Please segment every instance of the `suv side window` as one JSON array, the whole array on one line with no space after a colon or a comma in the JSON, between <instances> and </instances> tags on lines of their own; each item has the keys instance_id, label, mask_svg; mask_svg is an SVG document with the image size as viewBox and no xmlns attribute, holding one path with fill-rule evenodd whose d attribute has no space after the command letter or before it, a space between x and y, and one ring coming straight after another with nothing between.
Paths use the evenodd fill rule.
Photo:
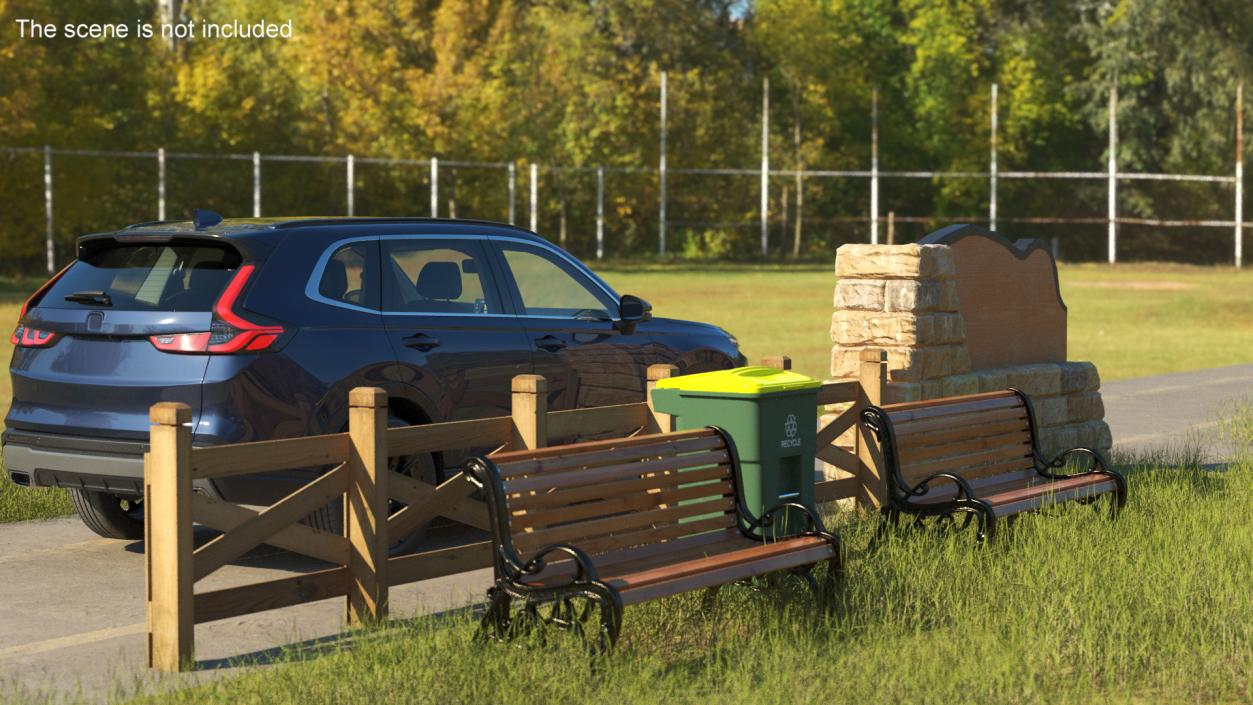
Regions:
<instances>
[{"instance_id":1,"label":"suv side window","mask_svg":"<svg viewBox=\"0 0 1253 705\"><path fill-rule=\"evenodd\" d=\"M501 249L504 260L512 276L521 299L522 312L526 315L559 318L596 318L608 320L612 318L609 298L594 288L568 264L555 255L542 249L503 243Z\"/></svg>"},{"instance_id":2,"label":"suv side window","mask_svg":"<svg viewBox=\"0 0 1253 705\"><path fill-rule=\"evenodd\" d=\"M465 315L502 313L499 297L495 291L483 251L476 241L414 239L410 240L387 240L383 241L384 310L391 312L460 314Z\"/></svg>"},{"instance_id":3,"label":"suv side window","mask_svg":"<svg viewBox=\"0 0 1253 705\"><path fill-rule=\"evenodd\" d=\"M338 248L326 262L318 287L318 293L328 299L375 310L379 308L379 288L377 245L374 241L351 243Z\"/></svg>"}]
</instances>

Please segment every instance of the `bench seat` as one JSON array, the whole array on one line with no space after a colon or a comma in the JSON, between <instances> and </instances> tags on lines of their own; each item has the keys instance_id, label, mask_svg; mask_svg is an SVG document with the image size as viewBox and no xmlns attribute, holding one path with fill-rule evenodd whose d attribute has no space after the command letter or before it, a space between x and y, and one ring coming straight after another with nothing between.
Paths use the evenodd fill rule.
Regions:
<instances>
[{"instance_id":1,"label":"bench seat","mask_svg":"<svg viewBox=\"0 0 1253 705\"><path fill-rule=\"evenodd\" d=\"M1045 504L1093 497L1117 491L1117 483L1110 477L1096 474L1053 480L1041 476L1034 469L1004 475L967 481L977 496L990 505L998 516L1010 515L1039 508ZM950 502L956 494L956 486L951 484L914 499L916 503L924 505Z\"/></svg>"},{"instance_id":2,"label":"bench seat","mask_svg":"<svg viewBox=\"0 0 1253 705\"><path fill-rule=\"evenodd\" d=\"M572 600L585 599L600 606L600 632L606 648L616 640L624 606L782 571L799 575L829 605L841 561L839 538L826 531L813 508L786 501L757 517L744 508L737 455L731 439L718 429L705 429L596 441L475 458L465 463L466 474L485 490L492 524L495 579L480 634L508 640L521 628L512 606L522 605L524 623L536 623L540 605L553 611L543 621L569 627L574 618ZM828 563L827 580L821 586L810 574L813 565ZM800 523L804 529L782 533L778 528ZM789 521L799 513L804 522Z\"/></svg>"},{"instance_id":3,"label":"bench seat","mask_svg":"<svg viewBox=\"0 0 1253 705\"><path fill-rule=\"evenodd\" d=\"M998 520L1061 502L1078 501L1090 502L1106 494L1114 498L1110 508L1115 512L1125 505L1127 490L1124 478L1109 467L1101 453L1089 448L1072 448L1047 461L1040 453L1034 413L1029 397L1017 390L1008 390L873 407L864 410L861 422L879 441L886 486L885 520L893 525L903 513L924 519L965 513L979 518L979 538L992 536ZM1066 472L1076 460L1082 466L1077 472Z\"/></svg>"},{"instance_id":4,"label":"bench seat","mask_svg":"<svg viewBox=\"0 0 1253 705\"><path fill-rule=\"evenodd\" d=\"M828 560L835 557L833 546L822 537L805 536L789 538L764 544L758 539L748 539L737 529L727 529L648 546L595 556L593 560L601 581L618 591L625 606L684 592L710 587ZM573 559L550 564L547 571L526 582L530 584L549 586L566 581L577 569Z\"/></svg>"}]
</instances>

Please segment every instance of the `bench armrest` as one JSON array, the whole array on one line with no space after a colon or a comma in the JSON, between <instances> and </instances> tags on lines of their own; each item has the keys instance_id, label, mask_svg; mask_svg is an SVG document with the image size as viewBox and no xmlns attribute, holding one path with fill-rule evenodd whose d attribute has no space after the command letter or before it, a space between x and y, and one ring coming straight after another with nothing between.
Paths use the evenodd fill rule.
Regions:
<instances>
[{"instance_id":1,"label":"bench armrest","mask_svg":"<svg viewBox=\"0 0 1253 705\"><path fill-rule=\"evenodd\" d=\"M770 508L758 517L754 517L742 504L737 504L737 511L745 529L769 528L773 526L778 515L782 512L790 508L799 510L806 515L808 522L807 531L825 531L825 528L814 510L800 502L790 501L783 501Z\"/></svg>"},{"instance_id":2,"label":"bench armrest","mask_svg":"<svg viewBox=\"0 0 1253 705\"><path fill-rule=\"evenodd\" d=\"M516 574L509 577L518 582L522 582L525 577L539 574L548 566L547 556L556 553L564 554L574 560L577 566L575 573L568 584L598 581L598 575L592 560L584 551L573 545L563 543L550 545L541 549L529 560L525 564L510 566L516 569Z\"/></svg>"},{"instance_id":3,"label":"bench armrest","mask_svg":"<svg viewBox=\"0 0 1253 705\"><path fill-rule=\"evenodd\" d=\"M931 483L941 479L951 481L957 485L957 500L974 498L974 492L966 481L958 475L948 472L937 472L911 486L902 475L896 457L895 433L889 418L881 408L871 405L862 411L861 420L862 425L873 434L881 446L884 463L887 467L889 476L888 483L906 498L921 496L929 492Z\"/></svg>"},{"instance_id":4,"label":"bench armrest","mask_svg":"<svg viewBox=\"0 0 1253 705\"><path fill-rule=\"evenodd\" d=\"M911 497L923 496L929 492L931 483L937 480L948 480L957 485L957 494L955 499L971 499L975 496L973 490L965 479L956 474L948 472L937 472L925 478L912 487L902 482L898 484L902 492Z\"/></svg>"},{"instance_id":5,"label":"bench armrest","mask_svg":"<svg viewBox=\"0 0 1253 705\"><path fill-rule=\"evenodd\" d=\"M1045 461L1042 455L1036 454L1036 470L1041 476L1054 480L1061 480L1093 473L1109 473L1103 454L1093 449L1085 447L1078 447L1064 451L1049 461ZM1070 456L1079 456L1086 457L1088 461L1086 469L1079 472L1068 474L1052 472L1065 467Z\"/></svg>"},{"instance_id":6,"label":"bench armrest","mask_svg":"<svg viewBox=\"0 0 1253 705\"><path fill-rule=\"evenodd\" d=\"M752 534L753 530L759 528L769 528L773 526L777 516L788 509L797 509L804 513L808 520L807 528L796 535L803 536L813 536L823 538L839 552L841 544L837 536L826 529L821 519L814 509L802 503L793 501L783 501L770 508L759 517L754 517L742 504L737 502L737 510L739 521L739 529L744 535L755 540L760 538Z\"/></svg>"}]
</instances>

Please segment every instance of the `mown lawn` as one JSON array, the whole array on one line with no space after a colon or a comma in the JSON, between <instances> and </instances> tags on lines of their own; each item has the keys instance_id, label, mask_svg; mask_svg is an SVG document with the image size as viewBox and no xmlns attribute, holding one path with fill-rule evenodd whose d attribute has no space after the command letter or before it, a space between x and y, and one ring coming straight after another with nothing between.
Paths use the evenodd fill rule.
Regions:
<instances>
[{"instance_id":1,"label":"mown lawn","mask_svg":"<svg viewBox=\"0 0 1253 705\"><path fill-rule=\"evenodd\" d=\"M1253 362L1253 270L1173 265L1062 265L1058 268L1062 291L1069 313L1069 359L1094 361L1105 380L1111 380ZM637 294L653 302L656 315L705 321L717 324L737 336L746 355L754 362L764 355L790 354L797 370L815 376L828 376L830 351L829 330L835 282L833 266L639 265L607 264L597 269L620 292Z\"/></svg>"},{"instance_id":2,"label":"mown lawn","mask_svg":"<svg viewBox=\"0 0 1253 705\"><path fill-rule=\"evenodd\" d=\"M1253 604L1247 589L1253 579L1253 468L1245 464L1226 472L1205 471L1185 462L1177 467L1131 468L1130 506L1116 523L1083 506L1022 519L993 545L979 549L968 534L905 533L874 552L864 553L874 523L843 517L837 521L853 549L837 611L826 619L813 610L807 594L788 585L756 591L742 586L726 588L715 610L702 611L699 595L681 596L627 610L620 647L593 670L569 635L552 633L546 645L528 641L524 648L471 642L474 615L419 619L357 634L347 647L142 701L204 705L259 703L632 703L938 703L1245 702L1253 686Z\"/></svg>"}]
</instances>

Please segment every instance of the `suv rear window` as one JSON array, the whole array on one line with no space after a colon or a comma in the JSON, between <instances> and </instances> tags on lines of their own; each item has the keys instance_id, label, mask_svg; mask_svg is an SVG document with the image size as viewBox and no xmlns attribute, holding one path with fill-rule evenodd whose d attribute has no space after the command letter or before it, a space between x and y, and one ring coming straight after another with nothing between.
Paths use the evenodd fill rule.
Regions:
<instances>
[{"instance_id":1,"label":"suv rear window","mask_svg":"<svg viewBox=\"0 0 1253 705\"><path fill-rule=\"evenodd\" d=\"M209 311L241 262L240 253L229 247L210 244L120 244L93 251L76 262L37 303L40 308L77 309L102 306L100 301L80 303L66 298L84 292L101 292L111 300L108 307L115 310Z\"/></svg>"}]
</instances>

